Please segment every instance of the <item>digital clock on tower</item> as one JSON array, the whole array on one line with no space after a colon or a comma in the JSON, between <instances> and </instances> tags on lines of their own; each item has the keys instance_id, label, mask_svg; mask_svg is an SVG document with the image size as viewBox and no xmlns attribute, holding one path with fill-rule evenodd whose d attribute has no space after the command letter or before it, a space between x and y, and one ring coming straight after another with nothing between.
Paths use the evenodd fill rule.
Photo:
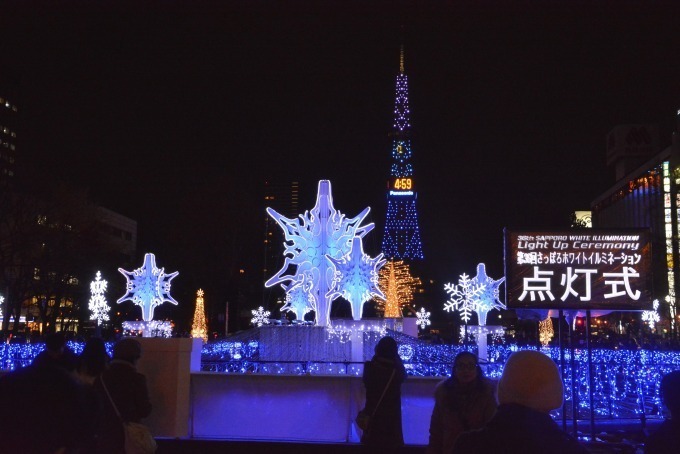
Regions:
<instances>
[{"instance_id":1,"label":"digital clock on tower","mask_svg":"<svg viewBox=\"0 0 680 454\"><path fill-rule=\"evenodd\" d=\"M393 182L393 189L398 190L411 190L413 187L412 179L410 178L395 178Z\"/></svg>"}]
</instances>

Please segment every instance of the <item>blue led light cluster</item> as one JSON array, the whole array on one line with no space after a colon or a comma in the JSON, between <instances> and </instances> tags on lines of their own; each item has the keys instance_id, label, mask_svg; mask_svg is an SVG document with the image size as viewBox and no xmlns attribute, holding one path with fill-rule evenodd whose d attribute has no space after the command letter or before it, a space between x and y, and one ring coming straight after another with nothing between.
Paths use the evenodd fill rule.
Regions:
<instances>
[{"instance_id":1,"label":"blue led light cluster","mask_svg":"<svg viewBox=\"0 0 680 454\"><path fill-rule=\"evenodd\" d=\"M400 65L400 69L396 82L396 96L394 114L394 125L391 155L391 179L387 195L388 203L385 228L382 244L382 251L388 259L423 259L423 254L416 207L417 194L413 189L413 167L410 161L413 155L410 137L410 113L408 105L408 81L404 70L402 50ZM395 179L407 179L407 186L395 185Z\"/></svg>"},{"instance_id":2,"label":"blue led light cluster","mask_svg":"<svg viewBox=\"0 0 680 454\"><path fill-rule=\"evenodd\" d=\"M592 360L594 413L598 419L638 418L642 414L651 417L661 417L663 413L659 391L660 379L671 371L680 370L680 352L672 351L593 349L591 353ZM261 342L257 339L259 331L255 329L229 340L210 342L202 347L202 370L236 374L252 373L282 375L361 375L362 364L343 361L304 360L292 361L265 361L260 358ZM456 355L464 350L475 351L475 346L430 344L389 329L387 333L398 341L400 355L405 363L407 373L412 376L431 377L450 377L452 363ZM572 404L575 399L579 419L589 418L590 409L590 384L588 373L587 350L579 349L574 350L573 367L569 350L565 349L564 363L562 367L565 386L566 417L572 418ZM0 369L9 371L29 365L44 348L44 343L27 344L0 344ZM520 349L517 345L502 344L488 346L488 362L484 367L486 376L495 379L500 377L504 364L511 353ZM383 335L379 332L365 331L364 336L364 358L372 357L375 345ZM560 350L556 347L539 349L560 364ZM85 343L68 341L67 347L78 356L82 351ZM315 327L289 327L289 330L309 330ZM112 355L113 343L106 343L107 352ZM553 412L553 416L562 416L560 409ZM521 347L521 349L538 349L534 347ZM572 390L572 374L575 386Z\"/></svg>"},{"instance_id":3,"label":"blue led light cluster","mask_svg":"<svg viewBox=\"0 0 680 454\"><path fill-rule=\"evenodd\" d=\"M38 354L42 352L45 348L45 343L13 343L7 344L0 344L0 370L10 371L30 365ZM76 356L81 354L85 344L81 342L68 341L66 345ZM111 358L114 344L109 342L105 344L107 352Z\"/></svg>"},{"instance_id":4,"label":"blue led light cluster","mask_svg":"<svg viewBox=\"0 0 680 454\"><path fill-rule=\"evenodd\" d=\"M382 252L387 257L398 259L423 259L423 254L416 208L416 194L411 195L388 195L388 205L386 218L385 231L382 244Z\"/></svg>"}]
</instances>

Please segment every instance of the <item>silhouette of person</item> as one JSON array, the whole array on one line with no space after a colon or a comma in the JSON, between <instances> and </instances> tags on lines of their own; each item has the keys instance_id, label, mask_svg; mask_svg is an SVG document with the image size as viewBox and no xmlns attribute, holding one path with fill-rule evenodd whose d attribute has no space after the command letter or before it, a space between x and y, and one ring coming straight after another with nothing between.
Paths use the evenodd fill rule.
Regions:
<instances>
[{"instance_id":1,"label":"silhouette of person","mask_svg":"<svg viewBox=\"0 0 680 454\"><path fill-rule=\"evenodd\" d=\"M111 453L120 454L124 453L124 434L123 425L120 420L138 423L150 414L152 409L145 376L136 370L136 365L142 354L141 344L133 338L124 338L115 344L113 350L113 358L108 367L101 375L100 380L94 381L101 401L105 402L101 424L97 439L98 453L105 454ZM115 405L115 410L111 403L111 399ZM121 415L116 414L116 408Z\"/></svg>"},{"instance_id":2,"label":"silhouette of person","mask_svg":"<svg viewBox=\"0 0 680 454\"><path fill-rule=\"evenodd\" d=\"M429 443L427 453L431 454L446 453L450 452L458 436L463 432L483 427L485 423L489 421L496 411L495 383L485 377L478 363L477 355L465 351L458 354L454 361L451 377L438 384L435 393L435 404L431 418Z\"/></svg>"},{"instance_id":3,"label":"silhouette of person","mask_svg":"<svg viewBox=\"0 0 680 454\"><path fill-rule=\"evenodd\" d=\"M405 368L398 354L398 347L394 338L387 336L380 339L375 348L375 354L371 361L366 362L364 366L363 378L366 394L366 401L365 410L372 416L369 428L363 433L361 441L368 452L397 452L404 444L402 426L401 399L401 386L406 377Z\"/></svg>"},{"instance_id":4,"label":"silhouette of person","mask_svg":"<svg viewBox=\"0 0 680 454\"><path fill-rule=\"evenodd\" d=\"M101 397L94 385L96 381L108 366L109 358L104 341L100 338L92 337L86 343L78 359L78 366L75 372L76 376L85 389L88 408L91 416L88 420L91 429L90 432L92 435L85 443L83 450L85 452L96 452L97 442L96 435L99 431L102 423L102 411L105 407L106 401L102 401Z\"/></svg>"},{"instance_id":5,"label":"silhouette of person","mask_svg":"<svg viewBox=\"0 0 680 454\"><path fill-rule=\"evenodd\" d=\"M660 389L663 402L670 413L671 418L664 421L658 429L647 438L644 448L644 452L648 454L657 454L676 453L680 451L680 369L667 374L662 378Z\"/></svg>"},{"instance_id":6,"label":"silhouette of person","mask_svg":"<svg viewBox=\"0 0 680 454\"><path fill-rule=\"evenodd\" d=\"M78 365L76 372L80 380L87 384L92 385L97 378L104 372L109 362L110 358L106 350L105 342L100 338L92 337L86 343L78 360Z\"/></svg>"},{"instance_id":7,"label":"silhouette of person","mask_svg":"<svg viewBox=\"0 0 680 454\"><path fill-rule=\"evenodd\" d=\"M482 429L461 434L456 441L452 452L459 454L482 454L497 452L509 454L542 454L546 453L575 454L584 454L588 452L577 440L561 430L549 414L550 411L560 407L563 401L563 386L559 371L554 361L542 353L530 350L512 353L506 363L497 387L497 395L499 406L495 415Z\"/></svg>"},{"instance_id":8,"label":"silhouette of person","mask_svg":"<svg viewBox=\"0 0 680 454\"><path fill-rule=\"evenodd\" d=\"M52 335L47 338L46 349L38 355L32 364L0 378L0 400L4 409L0 414L0 450L4 452L33 454L82 452L88 440L92 439L94 429L90 422L92 416L84 387L68 369L71 361L63 362L64 340L61 335Z\"/></svg>"},{"instance_id":9,"label":"silhouette of person","mask_svg":"<svg viewBox=\"0 0 680 454\"><path fill-rule=\"evenodd\" d=\"M60 367L69 372L73 372L75 370L77 362L77 356L67 347L65 337L63 332L56 332L48 335L45 340L45 349L35 357L34 364L41 366L44 365L52 365Z\"/></svg>"}]
</instances>

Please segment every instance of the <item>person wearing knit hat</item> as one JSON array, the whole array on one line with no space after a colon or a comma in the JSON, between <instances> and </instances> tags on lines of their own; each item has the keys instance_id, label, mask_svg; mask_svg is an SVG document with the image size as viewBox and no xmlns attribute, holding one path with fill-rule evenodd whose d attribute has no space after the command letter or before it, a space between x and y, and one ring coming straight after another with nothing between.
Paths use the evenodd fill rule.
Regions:
<instances>
[{"instance_id":1,"label":"person wearing knit hat","mask_svg":"<svg viewBox=\"0 0 680 454\"><path fill-rule=\"evenodd\" d=\"M532 454L540 454L549 452L553 454L584 454L588 452L578 441L561 430L549 414L550 411L561 407L563 400L563 387L559 369L552 359L540 352L531 350L512 353L506 363L501 377L498 383L497 396L499 406L495 415L483 429L460 434L451 452L458 454L478 454L494 452Z\"/></svg>"},{"instance_id":2,"label":"person wearing knit hat","mask_svg":"<svg viewBox=\"0 0 680 454\"><path fill-rule=\"evenodd\" d=\"M562 406L564 389L558 368L554 361L547 356L537 351L527 350L517 352L510 356L505 366L503 374L498 384L497 396L499 404L509 404L513 403L523 405L545 414Z\"/></svg>"}]
</instances>

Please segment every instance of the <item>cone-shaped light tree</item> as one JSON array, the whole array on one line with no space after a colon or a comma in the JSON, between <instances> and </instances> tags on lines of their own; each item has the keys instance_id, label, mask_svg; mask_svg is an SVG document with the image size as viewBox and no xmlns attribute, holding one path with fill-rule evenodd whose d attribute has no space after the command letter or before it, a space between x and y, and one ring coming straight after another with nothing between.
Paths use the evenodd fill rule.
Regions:
<instances>
[{"instance_id":1,"label":"cone-shaped light tree","mask_svg":"<svg viewBox=\"0 0 680 454\"><path fill-rule=\"evenodd\" d=\"M197 293L196 303L191 333L191 338L202 338L204 342L207 342L208 337L207 332L207 327L205 314L204 301L204 291L200 288Z\"/></svg>"}]
</instances>

